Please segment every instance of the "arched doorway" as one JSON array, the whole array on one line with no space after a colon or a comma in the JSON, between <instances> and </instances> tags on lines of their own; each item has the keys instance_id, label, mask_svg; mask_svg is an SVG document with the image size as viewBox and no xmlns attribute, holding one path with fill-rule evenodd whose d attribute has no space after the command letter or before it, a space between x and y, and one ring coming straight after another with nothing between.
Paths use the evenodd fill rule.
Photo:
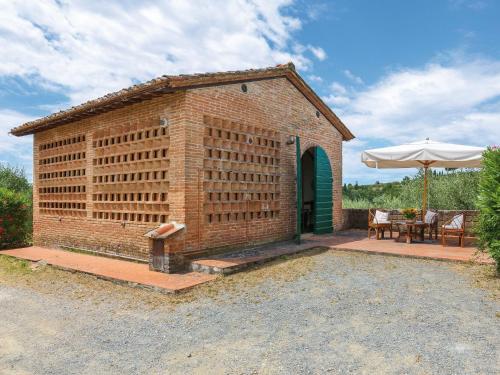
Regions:
<instances>
[{"instance_id":1,"label":"arched doorway","mask_svg":"<svg viewBox=\"0 0 500 375\"><path fill-rule=\"evenodd\" d=\"M332 211L333 202L332 193L332 187L333 177L330 162L327 154L320 146L308 148L301 157L302 199L302 233L311 233L320 234L333 232L333 227L332 222L333 218Z\"/></svg>"}]
</instances>

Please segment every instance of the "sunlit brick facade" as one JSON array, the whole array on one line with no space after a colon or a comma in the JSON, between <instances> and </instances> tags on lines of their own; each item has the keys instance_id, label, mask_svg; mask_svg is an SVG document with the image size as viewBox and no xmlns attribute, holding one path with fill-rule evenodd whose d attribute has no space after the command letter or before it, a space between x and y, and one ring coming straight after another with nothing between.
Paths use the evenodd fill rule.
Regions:
<instances>
[{"instance_id":1,"label":"sunlit brick facade","mask_svg":"<svg viewBox=\"0 0 500 375\"><path fill-rule=\"evenodd\" d=\"M212 251L292 238L296 228L296 162L295 145L286 144L290 136L300 136L302 152L313 146L321 146L327 153L333 172L333 225L339 227L341 222L342 141L353 137L314 94L300 87L303 82L290 65L259 71L237 72L238 76L220 80L216 73L204 81L198 77L184 87L167 89L144 98L139 96L132 102L90 113L80 111L75 119L65 117L58 123L51 120L26 124L13 130L16 135L34 133L34 244L74 248L145 260L150 257L150 244L144 234L162 223L174 221L185 224L186 228L165 242L166 253L178 255L180 260ZM103 103L88 103L88 107L102 107Z\"/></svg>"}]
</instances>

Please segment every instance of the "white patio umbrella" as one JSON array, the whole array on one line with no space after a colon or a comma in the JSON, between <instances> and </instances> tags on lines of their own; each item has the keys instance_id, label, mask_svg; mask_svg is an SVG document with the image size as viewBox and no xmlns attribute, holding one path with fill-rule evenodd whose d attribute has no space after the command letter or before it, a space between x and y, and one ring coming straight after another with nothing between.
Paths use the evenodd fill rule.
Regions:
<instances>
[{"instance_id":1,"label":"white patio umbrella","mask_svg":"<svg viewBox=\"0 0 500 375\"><path fill-rule=\"evenodd\" d=\"M426 140L395 146L383 148L367 150L362 153L361 159L368 167L375 168L424 168L424 185L422 210L425 216L426 211L427 187L427 169L432 166L438 168L477 168L481 166L482 154L486 148L480 147L452 144L436 142L432 141L427 138Z\"/></svg>"}]
</instances>

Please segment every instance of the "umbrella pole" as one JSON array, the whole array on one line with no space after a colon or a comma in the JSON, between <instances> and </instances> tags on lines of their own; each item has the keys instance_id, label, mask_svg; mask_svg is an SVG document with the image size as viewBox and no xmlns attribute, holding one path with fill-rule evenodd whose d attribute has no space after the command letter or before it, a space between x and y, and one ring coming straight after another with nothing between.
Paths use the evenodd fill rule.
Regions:
<instances>
[{"instance_id":1,"label":"umbrella pole","mask_svg":"<svg viewBox=\"0 0 500 375\"><path fill-rule=\"evenodd\" d=\"M428 165L424 165L424 185L423 192L422 211L422 219L423 221L427 210L427 175Z\"/></svg>"}]
</instances>

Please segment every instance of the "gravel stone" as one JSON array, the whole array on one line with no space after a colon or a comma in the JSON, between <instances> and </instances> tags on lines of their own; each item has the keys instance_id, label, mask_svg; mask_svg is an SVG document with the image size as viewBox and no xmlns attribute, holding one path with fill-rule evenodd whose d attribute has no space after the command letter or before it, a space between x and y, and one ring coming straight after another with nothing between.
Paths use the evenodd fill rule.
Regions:
<instances>
[{"instance_id":1,"label":"gravel stone","mask_svg":"<svg viewBox=\"0 0 500 375\"><path fill-rule=\"evenodd\" d=\"M40 293L36 288L0 283L0 374L11 374L225 374L498 374L500 346L500 303L486 290L473 286L468 273L457 270L455 265L443 262L336 252L329 251L304 257L309 260L308 266L297 265L297 276L291 278L269 277L254 283L243 283L243 274L231 275L231 285L214 282L214 295L208 292L170 307L129 306L118 298L76 297L70 286L55 294ZM288 265L286 260L278 270Z\"/></svg>"}]
</instances>

